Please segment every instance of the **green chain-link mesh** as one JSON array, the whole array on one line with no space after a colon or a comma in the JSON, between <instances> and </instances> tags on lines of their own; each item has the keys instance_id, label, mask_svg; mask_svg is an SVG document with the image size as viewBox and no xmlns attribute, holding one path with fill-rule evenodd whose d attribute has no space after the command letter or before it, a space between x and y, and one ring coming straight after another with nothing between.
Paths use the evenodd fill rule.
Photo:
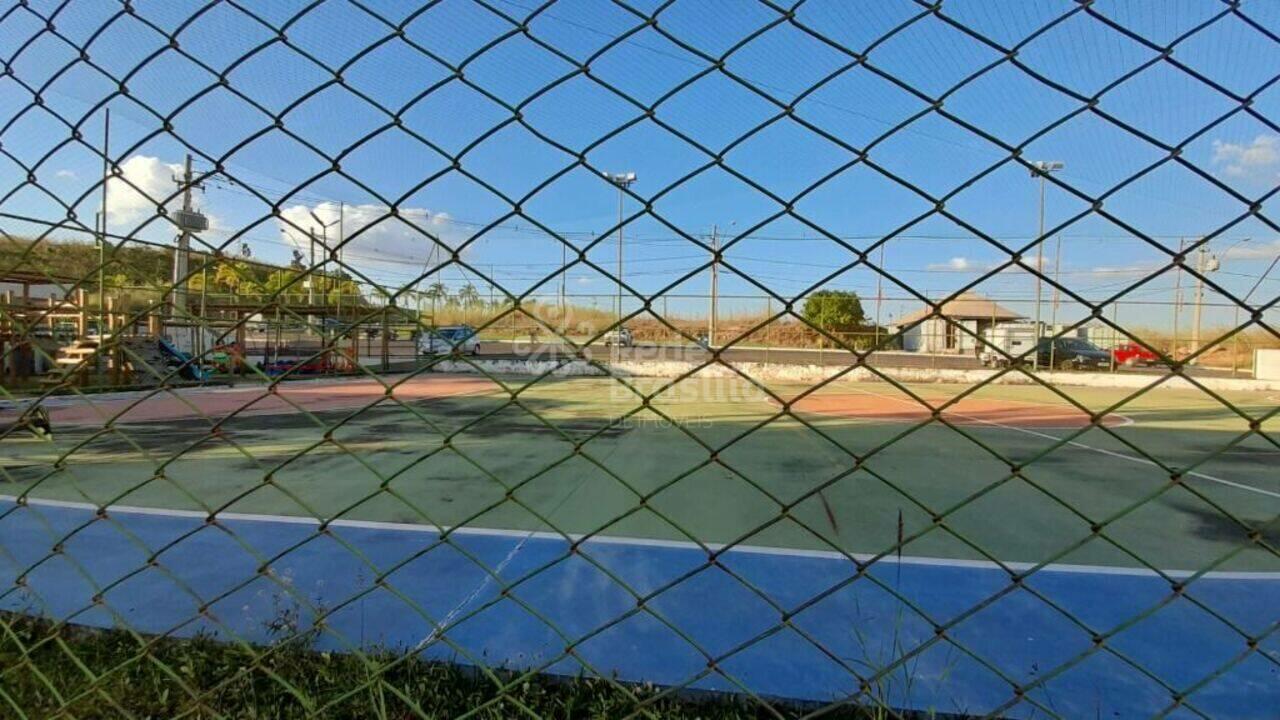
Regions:
<instances>
[{"instance_id":1,"label":"green chain-link mesh","mask_svg":"<svg viewBox=\"0 0 1280 720\"><path fill-rule=\"evenodd\" d=\"M499 30L457 58L425 45L409 29L449 3L423 1L409 10L353 0L308 3L285 16L248 1L196 2L179 22L143 2L39 3L18 0L0 15L4 55L5 114L0 228L6 245L0 281L55 288L64 301L42 304L8 294L0 312L10 417L5 443L24 442L41 405L52 409L53 457L0 468L16 499L0 515L0 551L8 562L0 691L7 716L140 717L113 689L145 665L168 677L184 716L224 717L219 703L248 677L265 678L312 716L340 713L355 698L392 696L405 717L439 717L446 712L399 681L430 645L474 669L468 714L548 716L527 694L541 673L592 675L617 701L607 713L664 718L688 691L713 687L735 694L758 716L818 717L854 704L880 715L903 716L903 698L877 692L941 649L987 671L1008 695L979 713L1065 716L1044 689L1099 657L1144 677L1165 693L1149 714L1213 714L1196 706L1195 693L1250 662L1276 668L1274 607L1263 625L1247 625L1196 585L1249 552L1276 566L1275 509L1260 523L1193 478L1247 443L1280 449L1264 427L1280 410L1274 402L1250 407L1187 368L1250 329L1280 338L1264 317L1280 298L1242 298L1194 262L1196 252L1248 220L1278 230L1263 210L1278 188L1252 198L1186 158L1183 149L1234 117L1280 132L1257 104L1280 74L1243 93L1180 61L1177 50L1224 23L1242 23L1262 42L1280 45L1280 36L1230 1L1175 37L1157 43L1086 2L1072 3L1013 42L985 35L941 3L922 2L859 48L806 21L806 4L751 3L758 24L723 49L710 50L666 29L663 19L684 1L643 10L616 1L619 28L586 57L575 57L537 29L539 17L573 13L572 3L467 2ZM1084 309L1076 321L1053 329L1058 339L1098 326L1155 354L1166 371L1099 402L1043 373L1031 350L1016 352L943 312L947 304L1008 271L1021 273ZM648 122L699 155L699 163L661 187L617 186L632 210L591 238L559 231L531 210L539 194L576 170L602 176L592 153L639 124ZM527 375L462 352L389 359L392 336L435 338L437 319L423 311L422 286L447 271L481 280L498 296L469 317L481 342L505 328L519 328L555 345ZM341 179L381 208L348 237L321 236L319 257L303 258L286 280L221 300L193 289L247 281L285 269L236 251L264 227L312 238L318 227L282 212L320 178ZM1108 311L1174 269L1194 279L1245 313L1229 332L1186 353L1158 346ZM1175 250L1111 210L1106 201L1167 168L1178 168L1241 205L1240 215ZM1189 463L1173 464L1107 419L1174 383L1193 388L1238 422L1239 432ZM1034 581L1041 571L1099 543L1168 586L1121 621L1099 624ZM1085 218L1103 218L1156 252L1161 262L1095 298L1032 259L1043 244ZM1190 680L1171 680L1114 640L1173 603L1190 604L1239 636L1239 653ZM1118 181L1088 191L1026 159L1031 144L1082 116L1154 149L1159 157ZM883 246L929 218L952 222L1002 258L941 299L885 267ZM1047 184L1080 208L1025 242L1003 239L948 209L959 194L1010 167ZM862 242L804 216L799 202L850 168L861 168L929 205L896 230ZM1228 101L1222 114L1172 143L1110 113L1102 100L1130 79L1157 70L1193 78ZM969 643L963 624L1015 595L1048 609L1054 624L1037 632L1077 632L1089 640L1027 678ZM806 611L855 587L875 586L924 629L868 661L848 658L802 620ZM1019 58L1028 48L1077 23L1103 26L1151 54L1092 93L1073 90ZM1020 565L972 534L962 516L1015 485L1088 530ZM1188 574L1171 574L1113 529L1173 496L1196 504L1234 534ZM910 589L876 571L940 535L967 557L1004 573L981 600L940 618ZM157 285L109 280L155 252L169 263L173 246L146 239L190 220L175 213L187 192L211 183L236 191L267 208L260 217L214 233L193 232L186 276ZM804 298L852 271L864 271L930 311L867 342L833 331L803 311ZM1072 108L1014 144L948 108L948 100L970 86L1012 73L1070 99ZM800 103L854 71L874 76L920 102L920 109L859 143L806 119ZM976 171L953 169L945 192L928 191L882 161L892 142L923 118L939 118L988 144L997 159ZM778 220L795 221L849 256L798 291L783 291L735 261L734 250ZM904 379L879 358L934 321L1001 364L944 398ZM963 418L967 404L1015 380L1087 419L1015 453ZM659 201L713 168L768 199L773 210L719 244L663 212ZM583 649L638 617L700 657L701 669L655 689L594 663ZM844 672L851 690L797 704L739 676L737 660L784 633ZM783 526L796 529L804 545L841 558L841 571L809 597L782 599L734 561L735 552ZM731 151L787 122L850 158L805 187L786 193L752 177ZM768 300L768 312L704 346L690 324L666 313L664 299L713 268L739 279ZM877 51L925 23L939 25L993 58L949 87L928 92L898 77ZM1087 438L1163 477L1120 507L1082 507L1079 494L1041 471ZM709 648L667 600L714 572L740 591L722 601L767 605L773 622L728 647ZM840 57L838 66L795 97L739 75L732 59L781 28ZM710 78L768 104L768 114L720 148L664 119L664 106ZM733 355L782 323L808 331L838 362L794 392L762 379ZM711 469L772 509L754 525L708 533L660 501L663 493ZM535 101L578 79L630 108L632 119L573 145L525 117ZM640 219L658 223L701 259L653 293L610 265L611 238ZM269 336L281 327L322 339L285 366L245 362L234 380L236 407L211 414L196 386L229 346L252 337L261 324ZM914 408L907 420L853 448L838 424L803 408L851 379L873 382ZM631 607L587 628L566 626L532 590L570 562L587 564L626 594ZM103 232L84 216L104 182L72 195L51 180L60 152L86 151L105 165L112 193L130 187L156 210L128 232ZM826 493L853 478L893 494L912 517L889 542L853 547L843 541ZM922 433L943 430L999 470L944 496L922 495L895 453L927 451ZM598 550L640 516L656 516L668 541L697 550L702 560L641 585ZM520 291L471 253L493 228L517 225L541 233L568 259ZM461 177L502 201L506 210L448 243L409 204L419 189ZM505 192L502 178L469 162L475 149L515 128L572 159L523 193ZM750 389L769 410L714 433L698 433L669 398L711 372ZM570 271L587 271L621 288L617 315L581 334L538 306L538 291ZM697 70L652 100L595 68L641 35L696 61ZM397 584L415 565L446 552L481 572L490 591L443 618ZM501 117L457 150L406 121L410 109L460 85L501 109ZM561 61L565 71L516 104L491 91L469 70L513 38ZM458 635L511 604L556 636L558 650L524 661L484 656ZM348 158L389 131L445 160L398 195L382 193ZM666 378L636 377L598 348L636 320L650 322L668 338L695 347ZM382 650L327 623L382 593L396 597L406 622L433 628L418 646ZM661 420L673 453L694 452L702 459L661 477L639 478L611 461L614 440L631 422ZM391 44L446 70L396 101L368 93L347 77L363 58ZM169 565L177 549L211 533L235 543L256 568L208 595ZM327 149L296 127L291 112L335 89L376 119L374 130ZM391 283L348 251L386 222L413 229L430 255L404 284ZM292 30L339 4L351 22L376 25L379 38L336 66L295 40ZM236 70L282 53L320 78L306 93L275 109L239 87ZM323 170L297 188L269 189L233 168L268 133ZM118 607L111 594L158 573L199 612L167 629L137 628L138 607ZM93 511L62 522L40 500L51 485L94 487L80 459L110 447L111 457L146 471L80 495ZM809 438L830 460L782 469L795 479L786 489L767 479L747 447L780 426ZM539 488L577 475L625 496L625 507L565 527L560 505L547 506ZM277 626L269 643L227 618L219 603L264 585L309 620ZM320 545L360 566L361 584L336 577L322 601L272 570ZM215 92L263 122L234 145L217 148L180 122ZM347 534L375 505L429 531L392 563ZM323 410L290 391L309 362L379 386L361 402ZM318 632L350 662L337 690L309 687L279 663ZM173 141L195 160L161 198L120 167L158 139ZM244 664L198 680L165 643L199 626L233 647ZM485 500L461 513L422 503L397 480L424 469L485 486ZM158 486L198 518L156 542L113 506L130 505ZM513 537L550 537L558 550L513 565L467 541L469 531L507 524ZM246 503L268 493L281 513L315 520L266 548L244 537ZM230 67L214 67L187 47L216 13L252 42ZM282 475L327 472L321 461L377 480L322 506ZM188 461L216 450L217 465L257 479L231 496L187 486ZM155 106L138 90L159 58L180 62L202 81L173 87L178 101ZM489 389L449 400L447 414L409 392L443 371L464 373ZM98 342L69 362L41 338L68 318L97 319ZM131 121L150 128L127 147L106 148L94 134L111 103L128 103ZM172 363L135 342L149 330L194 327L195 352ZM578 381L617 401L592 419L556 408L554 392ZM77 115L56 99L59 79L81 72L113 86ZM40 595L38 576L53 565L95 588L87 605ZM98 49L126 28L157 46L124 69L100 62ZM360 426L389 421L422 436L391 464ZM101 238L100 255L82 277L50 262L50 246ZM106 527L134 549L107 574L83 537ZM265 402L306 442L272 452L271 428L248 429ZM163 400L202 424L149 429L129 415ZM123 656L88 651L76 626L111 626L127 635ZM504 427L542 446L517 466L498 461ZM21 519L41 525L53 542L33 555L11 528ZM57 408L74 405L98 417L63 437ZM50 674L55 658L82 673L74 688ZM38 363L55 369L20 383L17 369ZM23 683L42 688L41 709L13 688ZM51 139L31 140L23 127L37 119ZM31 631L18 610L50 620ZM565 371L594 373L589 380L564 380ZM307 295L319 284L322 314Z\"/></svg>"}]
</instances>

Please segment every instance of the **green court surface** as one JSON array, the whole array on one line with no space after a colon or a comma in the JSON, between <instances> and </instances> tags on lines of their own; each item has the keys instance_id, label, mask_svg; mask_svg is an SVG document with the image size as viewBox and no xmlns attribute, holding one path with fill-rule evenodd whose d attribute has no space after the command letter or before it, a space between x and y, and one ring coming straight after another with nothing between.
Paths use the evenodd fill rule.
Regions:
<instances>
[{"instance_id":1,"label":"green court surface","mask_svg":"<svg viewBox=\"0 0 1280 720\"><path fill-rule=\"evenodd\" d=\"M92 425L59 428L54 440L10 439L0 444L1 494L57 500L229 513L284 515L615 536L877 554L903 542L902 556L1193 570L1280 571L1280 447L1249 428L1249 420L1275 411L1275 399L1238 393L1223 395L1242 415L1199 390L1154 389L1119 406L1107 429L1082 427L1067 402L1043 387L1006 385L981 388L966 402L1004 407L1050 409L1050 421L1005 414L950 416L953 427L933 419L891 383L837 382L819 392L829 407L864 398L848 412L811 412L800 402L796 417L779 417L780 403L740 379L685 379L644 408L639 397L607 377L544 380L524 388L527 379L503 378L516 397L495 386L488 392L380 404L356 414L347 409L233 417L214 438L201 418L123 424L111 431ZM1129 396L1133 390L1063 387L1058 389L1095 413ZM968 388L961 385L906 385L917 396L937 405ZM771 385L782 403L805 391L805 386ZM669 381L637 378L636 389L650 393ZM1191 468L1176 481L1135 448L1176 471ZM1275 438L1280 420L1266 419L1259 430ZM908 408L904 413L876 413L885 407Z\"/></svg>"}]
</instances>

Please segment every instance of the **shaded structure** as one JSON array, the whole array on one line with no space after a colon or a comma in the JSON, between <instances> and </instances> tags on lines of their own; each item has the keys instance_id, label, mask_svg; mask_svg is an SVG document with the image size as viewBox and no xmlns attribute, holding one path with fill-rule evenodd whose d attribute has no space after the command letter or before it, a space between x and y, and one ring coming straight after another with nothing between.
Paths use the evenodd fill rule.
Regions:
<instances>
[{"instance_id":1,"label":"shaded structure","mask_svg":"<svg viewBox=\"0 0 1280 720\"><path fill-rule=\"evenodd\" d=\"M998 323L1025 319L1022 315L978 294L966 292L941 305L939 317L928 307L906 315L897 321L894 331L906 329L902 336L902 346L904 350L927 353L945 353L960 354L978 352L978 342L974 336L982 337L985 331Z\"/></svg>"}]
</instances>

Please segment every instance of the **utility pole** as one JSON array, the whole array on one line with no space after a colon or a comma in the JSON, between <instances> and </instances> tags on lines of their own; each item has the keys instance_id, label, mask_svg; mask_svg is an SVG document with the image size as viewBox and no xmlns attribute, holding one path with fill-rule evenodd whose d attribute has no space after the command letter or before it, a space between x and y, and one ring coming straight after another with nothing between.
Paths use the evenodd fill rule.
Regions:
<instances>
[{"instance_id":1,"label":"utility pole","mask_svg":"<svg viewBox=\"0 0 1280 720\"><path fill-rule=\"evenodd\" d=\"M1216 255L1211 255L1207 245L1202 245L1199 249L1199 253L1196 257L1196 313L1192 330L1192 352L1198 352L1201 347L1201 315L1204 309L1204 274L1216 272L1220 265ZM1192 360L1193 364L1199 360Z\"/></svg>"},{"instance_id":2,"label":"utility pole","mask_svg":"<svg viewBox=\"0 0 1280 720\"><path fill-rule=\"evenodd\" d=\"M1175 278L1173 304L1173 314L1171 347L1169 354L1173 360L1177 360L1179 323L1179 319L1181 300L1181 290L1182 262L1179 261L1175 273ZM1185 247L1185 238L1179 238L1179 248L1178 255L1182 257Z\"/></svg>"},{"instance_id":3,"label":"utility pole","mask_svg":"<svg viewBox=\"0 0 1280 720\"><path fill-rule=\"evenodd\" d=\"M1221 266L1220 256L1211 254L1207 245L1200 246L1197 261L1197 268L1198 272L1196 292L1196 304L1194 314L1193 343L1193 352L1198 352L1201 348L1201 321L1204 293L1204 275L1218 271ZM1226 249L1223 253L1223 257L1237 245L1249 241L1249 238L1244 238ZM1193 359L1192 363L1197 363L1199 359Z\"/></svg>"},{"instance_id":4,"label":"utility pole","mask_svg":"<svg viewBox=\"0 0 1280 720\"><path fill-rule=\"evenodd\" d=\"M338 232L339 238L337 249L337 261L338 267L336 308L335 310L340 329L342 326L342 298L345 282L343 277L344 271L342 262L343 246L345 240L344 219L344 202L340 201L339 206Z\"/></svg>"},{"instance_id":5,"label":"utility pole","mask_svg":"<svg viewBox=\"0 0 1280 720\"><path fill-rule=\"evenodd\" d=\"M1197 272L1196 285L1194 299L1192 336L1191 343L1191 352L1195 353L1200 350L1201 340L1201 323L1204 292L1204 284L1203 275L1207 270L1211 257L1206 246L1202 245L1197 252L1196 268Z\"/></svg>"},{"instance_id":6,"label":"utility pole","mask_svg":"<svg viewBox=\"0 0 1280 720\"><path fill-rule=\"evenodd\" d=\"M314 273L315 263L315 253L316 237L314 227L310 227L308 235L309 239L309 266L307 270L308 273ZM307 277L308 301L308 307L314 306L314 297L315 275L312 274Z\"/></svg>"},{"instance_id":7,"label":"utility pole","mask_svg":"<svg viewBox=\"0 0 1280 720\"><path fill-rule=\"evenodd\" d=\"M207 218L195 210L192 201L193 178L192 171L193 156L189 152L186 156L183 177L173 179L183 190L183 204L175 219L180 231L177 248L174 256L171 319L175 312L184 318L184 332L172 337L177 348L189 353L194 347L187 301L187 276L189 272L189 262L190 240L193 234L207 229Z\"/></svg>"},{"instance_id":8,"label":"utility pole","mask_svg":"<svg viewBox=\"0 0 1280 720\"><path fill-rule=\"evenodd\" d=\"M879 344L879 336L881 324L881 310L883 295L882 289L885 247L887 244L887 240L882 242L879 248L879 253L876 296L875 314L874 347L878 348Z\"/></svg>"},{"instance_id":9,"label":"utility pole","mask_svg":"<svg viewBox=\"0 0 1280 720\"><path fill-rule=\"evenodd\" d=\"M714 346L716 341L717 321L718 281L718 267L719 251L718 226L713 225L711 240L712 256L710 282L708 333L708 347Z\"/></svg>"}]
</instances>

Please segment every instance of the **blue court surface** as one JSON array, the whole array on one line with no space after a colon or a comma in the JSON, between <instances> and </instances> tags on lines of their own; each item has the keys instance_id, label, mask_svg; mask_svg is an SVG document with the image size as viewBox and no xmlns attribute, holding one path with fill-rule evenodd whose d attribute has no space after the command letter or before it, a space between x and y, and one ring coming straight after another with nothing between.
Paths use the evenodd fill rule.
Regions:
<instances>
[{"instance_id":1,"label":"blue court surface","mask_svg":"<svg viewBox=\"0 0 1280 720\"><path fill-rule=\"evenodd\" d=\"M1218 573L1195 578L1179 597L1166 579L1144 570L1054 565L1032 573L1019 588L993 563L922 558L882 558L860 577L853 562L833 553L746 547L725 551L710 565L706 551L688 543L610 538L586 541L575 554L564 537L523 531L459 529L442 544L436 531L420 526L337 521L321 534L312 520L263 516L221 516L215 526L196 513L115 507L101 519L90 506L39 500L20 508L9 498L0 505L0 580L7 588L0 606L92 626L128 625L140 632L186 636L207 632L224 639L270 644L283 617L309 628L317 613L328 613L314 640L321 649L416 649L428 658L571 675L598 673L636 681L823 704L846 698L925 711L1022 717L1148 717L1167 710L1172 717L1268 718L1280 709L1280 573ZM1218 619L1196 606L1197 600L1223 615ZM51 543L71 534L51 555ZM870 679L861 698L859 677Z\"/></svg>"}]
</instances>

